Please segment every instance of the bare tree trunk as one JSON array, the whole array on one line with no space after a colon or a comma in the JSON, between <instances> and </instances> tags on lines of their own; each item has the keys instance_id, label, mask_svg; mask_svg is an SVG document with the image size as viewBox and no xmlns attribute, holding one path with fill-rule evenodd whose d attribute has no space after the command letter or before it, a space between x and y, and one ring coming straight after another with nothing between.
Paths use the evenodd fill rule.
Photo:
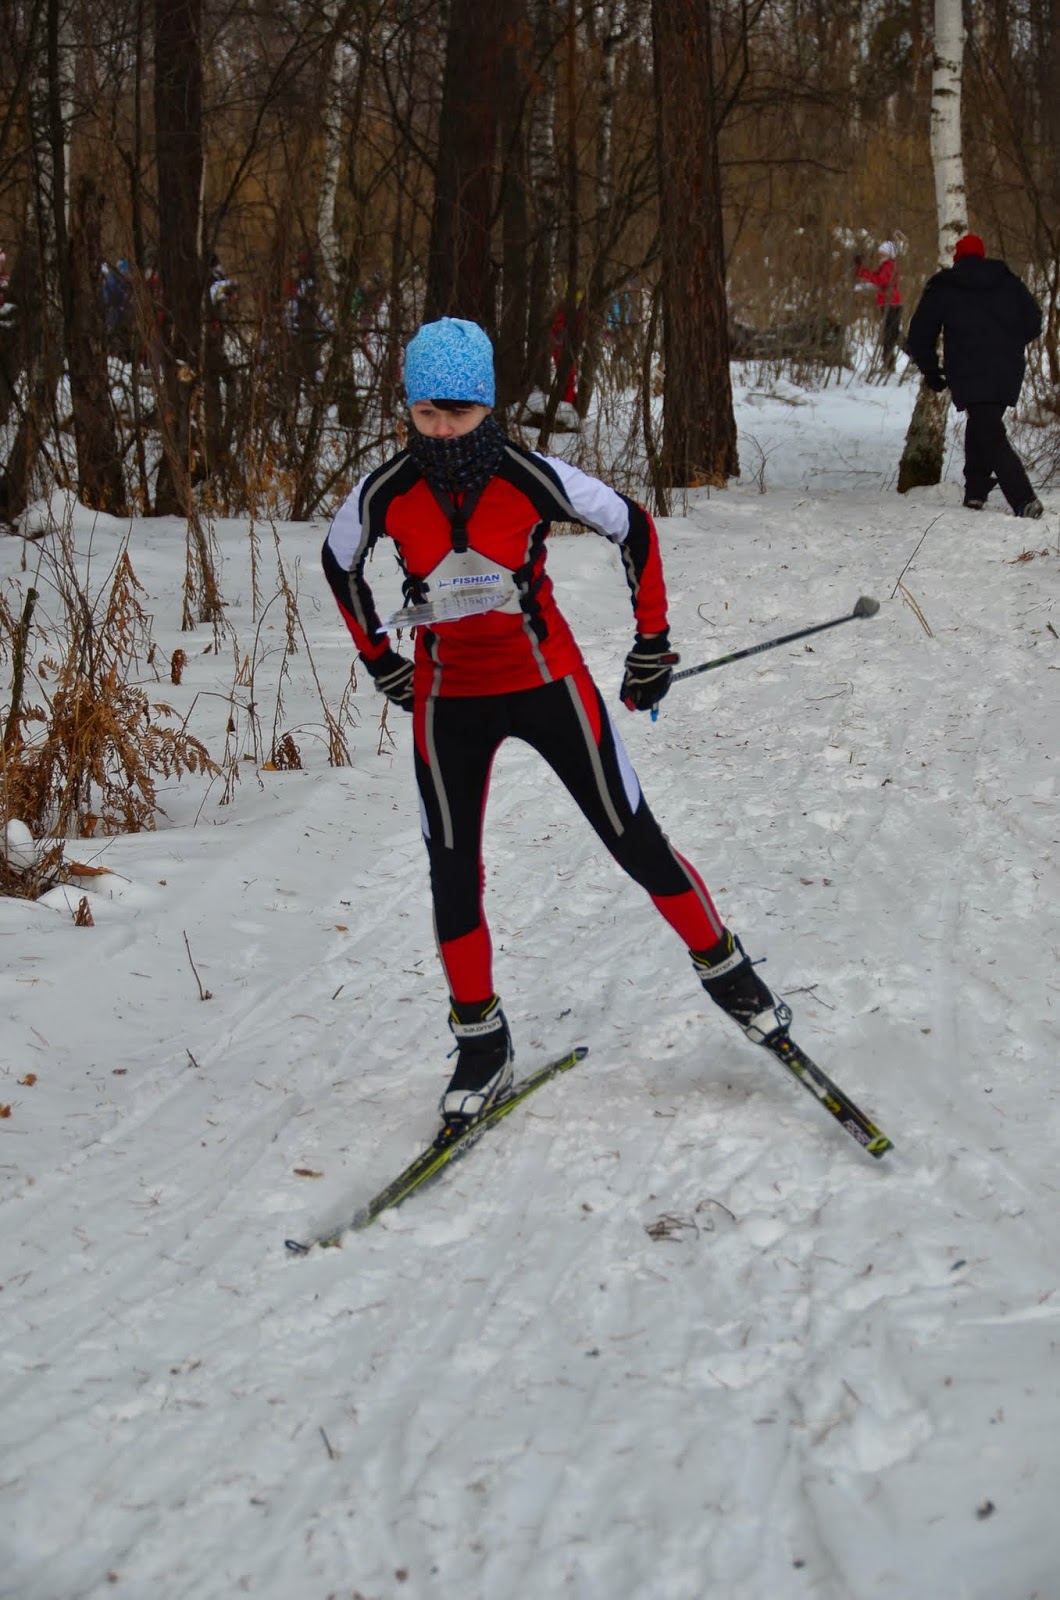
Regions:
<instances>
[{"instance_id":1,"label":"bare tree trunk","mask_svg":"<svg viewBox=\"0 0 1060 1600\"><path fill-rule=\"evenodd\" d=\"M1049 380L1054 389L1060 387L1060 253L1057 247L1057 229L1060 222L1060 95L1056 92L1060 81L1060 0L1042 0L1034 50L1038 75L1036 87L1041 133L1041 149L1037 164L1037 185L1043 198L1037 207L1036 241L1040 259L1046 263L1044 276L1047 287L1045 299L1042 344Z\"/></svg>"},{"instance_id":2,"label":"bare tree trunk","mask_svg":"<svg viewBox=\"0 0 1060 1600\"><path fill-rule=\"evenodd\" d=\"M662 472L669 485L722 484L739 472L730 372L724 245L712 56L710 0L652 0L658 142L660 229L663 277L664 363Z\"/></svg>"},{"instance_id":3,"label":"bare tree trunk","mask_svg":"<svg viewBox=\"0 0 1060 1600\"><path fill-rule=\"evenodd\" d=\"M55 313L67 288L65 183L67 107L64 103L61 57L62 19L57 0L40 0L31 17L26 48L26 156L33 183L23 199L24 233L13 268L10 292L17 309L17 327L10 342L8 379L14 400L19 376L25 374L24 396L6 460L0 461L0 514L11 519L23 510L34 493L39 460L46 450L46 437L58 435L58 396L63 364L63 317Z\"/></svg>"},{"instance_id":4,"label":"bare tree trunk","mask_svg":"<svg viewBox=\"0 0 1060 1600\"><path fill-rule=\"evenodd\" d=\"M558 409L578 360L584 327L584 294L579 290L580 246L579 174L577 130L578 75L577 18L576 0L567 0L565 40L566 44L566 143L565 148L566 210L566 279L562 305L562 338L546 407L539 429L537 448L544 450L555 425Z\"/></svg>"},{"instance_id":5,"label":"bare tree trunk","mask_svg":"<svg viewBox=\"0 0 1060 1600\"><path fill-rule=\"evenodd\" d=\"M534 230L534 243L530 265L527 366L530 383L547 391L549 384L549 332L553 299L558 227L557 161L554 138L556 102L555 25L551 0L533 0L534 59L541 64L539 78L530 106L529 158L531 206Z\"/></svg>"},{"instance_id":6,"label":"bare tree trunk","mask_svg":"<svg viewBox=\"0 0 1060 1600\"><path fill-rule=\"evenodd\" d=\"M503 22L508 8L504 0L452 0L447 38L436 183L427 279L426 312L428 319L450 314L470 318L491 329L494 324L494 300L490 246L498 118L497 89Z\"/></svg>"},{"instance_id":7,"label":"bare tree trunk","mask_svg":"<svg viewBox=\"0 0 1060 1600\"><path fill-rule=\"evenodd\" d=\"M527 154L524 120L525 90L530 49L525 0L515 0L506 18L500 68L499 125L501 151L500 178L500 211L502 227L502 275L496 346L497 406L505 407L526 396L531 383L527 363L530 286L530 244Z\"/></svg>"},{"instance_id":8,"label":"bare tree trunk","mask_svg":"<svg viewBox=\"0 0 1060 1600\"><path fill-rule=\"evenodd\" d=\"M72 313L72 301L68 255L68 192L70 105L71 95L68 26L59 0L48 0L46 30L48 93L48 140L50 148L51 219L54 248L54 265L61 307L64 332L69 329Z\"/></svg>"},{"instance_id":9,"label":"bare tree trunk","mask_svg":"<svg viewBox=\"0 0 1060 1600\"><path fill-rule=\"evenodd\" d=\"M155 120L159 209L159 273L166 320L163 357L164 383L163 453L156 492L157 513L190 512L191 418L193 392L200 378L202 327L201 235L203 169L202 110L201 0L155 0Z\"/></svg>"},{"instance_id":10,"label":"bare tree trunk","mask_svg":"<svg viewBox=\"0 0 1060 1600\"><path fill-rule=\"evenodd\" d=\"M597 0L591 13L597 25L599 58L595 168L595 202L592 232L592 252L585 295L585 314L578 372L576 407L579 417L584 420L594 391L605 325L605 282L609 265L613 220L614 186L613 176L614 136L618 48L623 41L626 25L626 0Z\"/></svg>"},{"instance_id":11,"label":"bare tree trunk","mask_svg":"<svg viewBox=\"0 0 1060 1600\"><path fill-rule=\"evenodd\" d=\"M101 231L103 200L93 178L85 174L76 181L69 239L71 316L67 340L71 401L77 455L79 497L86 506L117 514L125 509L126 495L111 402L104 321L99 285L99 264L102 258Z\"/></svg>"},{"instance_id":12,"label":"bare tree trunk","mask_svg":"<svg viewBox=\"0 0 1060 1600\"><path fill-rule=\"evenodd\" d=\"M956 240L968 229L961 126L961 93L965 33L961 0L935 0L935 39L932 86L931 147L935 186L939 266L949 265ZM936 395L921 381L904 445L897 482L899 494L912 488L937 484L942 475L949 404L947 394Z\"/></svg>"}]
</instances>

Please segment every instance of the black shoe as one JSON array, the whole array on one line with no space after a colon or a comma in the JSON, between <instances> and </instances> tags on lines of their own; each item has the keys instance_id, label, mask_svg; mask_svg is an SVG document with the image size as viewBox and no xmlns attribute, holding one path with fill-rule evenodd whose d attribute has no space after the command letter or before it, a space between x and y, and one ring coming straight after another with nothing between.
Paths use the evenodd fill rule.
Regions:
<instances>
[{"instance_id":1,"label":"black shoe","mask_svg":"<svg viewBox=\"0 0 1060 1600\"><path fill-rule=\"evenodd\" d=\"M472 1121L506 1093L512 1082L513 1051L509 1029L498 997L492 995L487 1001L469 1003L453 1002L448 1024L458 1042L457 1065L440 1103L440 1111L446 1122Z\"/></svg>"},{"instance_id":2,"label":"black shoe","mask_svg":"<svg viewBox=\"0 0 1060 1600\"><path fill-rule=\"evenodd\" d=\"M789 1026L792 1016L790 1008L782 1001L777 1001L755 971L738 938L727 931L717 945L704 952L690 951L695 971L709 997L735 1020L752 1042L762 1045Z\"/></svg>"},{"instance_id":3,"label":"black shoe","mask_svg":"<svg viewBox=\"0 0 1060 1600\"><path fill-rule=\"evenodd\" d=\"M997 477L991 474L981 496L971 491L966 492L963 503L965 508L977 511L982 510L991 491L998 486Z\"/></svg>"},{"instance_id":4,"label":"black shoe","mask_svg":"<svg viewBox=\"0 0 1060 1600\"><path fill-rule=\"evenodd\" d=\"M1041 502L1037 498L1033 498L1015 513L1022 518L1026 518L1037 519L1042 517L1044 512L1044 508Z\"/></svg>"}]
</instances>

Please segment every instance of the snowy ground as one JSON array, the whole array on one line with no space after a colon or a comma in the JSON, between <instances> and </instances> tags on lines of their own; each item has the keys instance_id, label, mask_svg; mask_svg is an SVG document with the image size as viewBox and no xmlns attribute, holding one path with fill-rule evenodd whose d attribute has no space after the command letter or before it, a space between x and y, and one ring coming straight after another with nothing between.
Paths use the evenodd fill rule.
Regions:
<instances>
[{"instance_id":1,"label":"snowy ground","mask_svg":"<svg viewBox=\"0 0 1060 1600\"><path fill-rule=\"evenodd\" d=\"M519 1068L582 1040L590 1057L497 1129L434 1187L337 1251L294 1261L281 1243L357 1206L429 1137L449 1049L404 719L380 752L378 700L361 686L348 768L329 768L305 651L291 660L281 724L294 730L306 771L244 771L229 806L196 781L168 790L159 832L71 845L74 858L110 868L88 888L95 927L77 928L59 892L42 904L0 900L6 1030L0 1058L0 1306L0 1595L11 1600L395 1600L615 1600L1056 1600L1060 1585L1055 1475L1060 1467L1060 1247L1050 1221L1057 1188L1057 755L1060 744L1057 492L1039 524L962 511L956 457L942 486L899 498L892 487L913 388L854 384L816 394L739 391L743 483L661 524L675 638L688 665L847 612L863 592L881 600L880 615L678 684L656 723L615 711L651 804L795 1012L795 1035L896 1141L879 1165L704 1000L670 931L612 866L547 770L518 747L501 752L488 815L488 903ZM179 631L184 542L175 524L137 523L129 546L163 652L187 650L185 684L158 686L220 755L234 650ZM592 667L614 701L631 625L615 552L592 536L555 539L549 567ZM350 652L316 565L323 525L278 530L322 687L337 707ZM238 650L259 660L255 696L271 724L283 628L278 605L255 635L245 525L220 525L223 584ZM77 536L103 569L125 530L80 516ZM36 548L11 537L0 548L0 577L32 578ZM377 565L379 598L398 593L386 555Z\"/></svg>"}]
</instances>

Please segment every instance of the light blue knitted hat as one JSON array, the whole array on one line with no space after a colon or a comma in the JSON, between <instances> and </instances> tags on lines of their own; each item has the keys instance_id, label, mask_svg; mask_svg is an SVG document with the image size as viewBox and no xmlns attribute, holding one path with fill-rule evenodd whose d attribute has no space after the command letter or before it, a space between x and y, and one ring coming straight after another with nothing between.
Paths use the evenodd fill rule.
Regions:
<instances>
[{"instance_id":1,"label":"light blue knitted hat","mask_svg":"<svg viewBox=\"0 0 1060 1600\"><path fill-rule=\"evenodd\" d=\"M423 324L407 346L405 354L404 377L407 400L410 405L419 401L441 399L493 406L495 401L495 387L492 344L484 330L472 321L444 317L437 321Z\"/></svg>"}]
</instances>

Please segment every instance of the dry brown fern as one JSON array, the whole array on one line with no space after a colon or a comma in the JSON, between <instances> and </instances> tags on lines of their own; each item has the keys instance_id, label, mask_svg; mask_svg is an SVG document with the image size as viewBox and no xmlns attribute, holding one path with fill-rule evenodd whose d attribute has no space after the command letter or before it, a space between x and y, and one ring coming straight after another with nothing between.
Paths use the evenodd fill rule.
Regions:
<instances>
[{"instance_id":1,"label":"dry brown fern","mask_svg":"<svg viewBox=\"0 0 1060 1600\"><path fill-rule=\"evenodd\" d=\"M0 607L0 652L20 661L19 689L7 711L0 761L0 819L23 821L37 839L152 830L161 811L157 784L185 774L220 772L200 740L188 733L169 704L152 700L135 675L155 654L139 585L126 549L122 549L102 590L94 598L86 591L67 531L57 529L42 554L42 575L37 587L50 590L50 605L38 604L30 622L9 602ZM55 881L59 863L54 859L49 869L13 874L8 863L1 883L4 893L36 894Z\"/></svg>"}]
</instances>

